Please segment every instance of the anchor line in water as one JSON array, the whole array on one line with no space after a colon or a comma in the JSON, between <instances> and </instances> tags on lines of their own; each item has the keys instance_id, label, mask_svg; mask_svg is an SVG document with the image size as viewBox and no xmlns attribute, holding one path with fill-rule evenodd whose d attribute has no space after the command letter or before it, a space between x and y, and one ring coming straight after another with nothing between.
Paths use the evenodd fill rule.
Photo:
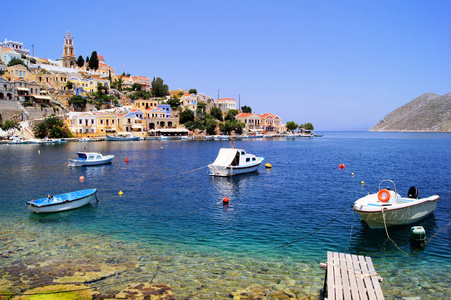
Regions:
<instances>
[{"instance_id":1,"label":"anchor line in water","mask_svg":"<svg viewBox=\"0 0 451 300\"><path fill-rule=\"evenodd\" d=\"M185 174L196 171L203 169L208 167L208 165L201 167L191 170L179 173L172 175L159 178L148 179L151 181L155 181L169 178Z\"/></svg>"},{"instance_id":2,"label":"anchor line in water","mask_svg":"<svg viewBox=\"0 0 451 300\"><path fill-rule=\"evenodd\" d=\"M352 205L344 211L338 216L323 226L312 232L298 239L284 244L279 246L274 247L271 249L275 249L284 247L298 242L318 232L322 230L337 220L353 207L353 205ZM265 251L266 250L264 250L256 252L256 253L260 253Z\"/></svg>"},{"instance_id":3,"label":"anchor line in water","mask_svg":"<svg viewBox=\"0 0 451 300\"><path fill-rule=\"evenodd\" d=\"M403 250L393 241L389 235L388 230L386 223L385 212L384 207L381 207L381 210L383 218L385 230L387 237L396 247L399 250L403 253L410 257L410 255Z\"/></svg>"}]
</instances>

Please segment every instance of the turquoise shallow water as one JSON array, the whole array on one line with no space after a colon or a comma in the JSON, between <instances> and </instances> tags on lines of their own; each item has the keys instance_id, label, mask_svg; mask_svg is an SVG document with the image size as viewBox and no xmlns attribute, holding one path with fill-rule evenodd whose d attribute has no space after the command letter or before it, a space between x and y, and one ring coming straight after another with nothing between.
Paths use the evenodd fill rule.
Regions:
<instances>
[{"instance_id":1,"label":"turquoise shallow water","mask_svg":"<svg viewBox=\"0 0 451 300\"><path fill-rule=\"evenodd\" d=\"M236 141L235 146L266 159L274 168L266 169L262 166L257 173L228 178L209 177L205 166L214 161L220 147L230 147L230 141L158 141L69 143L61 145L0 145L1 218L3 254L8 251L0 261L0 269L28 260L47 260L70 261L82 259L100 262L123 259L139 265L139 271L129 270L99 289L116 290L132 280L145 280L151 277L153 282L170 283L177 298L227 299L230 292L258 284L274 290L290 287L299 296L318 296L323 283L324 273L318 266L320 262L325 262L327 250L371 256L378 272L385 280L382 286L388 298L419 296L424 300L450 296L451 192L451 134L410 133L327 132L320 138L287 140L282 138L269 140L263 139ZM394 180L401 194L406 194L411 185L418 186L420 196L441 195L435 213L418 224L425 228L429 241L424 249L411 248L409 225L388 229L391 237L401 250L388 240L384 230L370 230L359 221L358 215L348 210L354 201L370 192L376 192L379 182L384 179ZM97 188L99 201L79 209L58 214L38 215L29 212L25 204L28 200L85 188ZM71 168L66 166L66 161L84 148L106 154L115 154L114 164L87 168ZM339 219L313 235L303 238L343 214ZM226 208L221 202L224 196L231 200ZM340 163L347 165L343 171L337 167ZM77 180L81 175L86 178L84 182Z\"/></svg>"}]
</instances>

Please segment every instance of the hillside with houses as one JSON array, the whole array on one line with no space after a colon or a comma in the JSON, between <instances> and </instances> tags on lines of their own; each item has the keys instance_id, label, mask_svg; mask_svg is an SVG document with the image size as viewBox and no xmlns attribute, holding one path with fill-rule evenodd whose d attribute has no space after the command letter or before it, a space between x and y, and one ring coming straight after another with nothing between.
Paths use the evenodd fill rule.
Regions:
<instances>
[{"instance_id":1,"label":"hillside with houses","mask_svg":"<svg viewBox=\"0 0 451 300\"><path fill-rule=\"evenodd\" d=\"M150 78L142 75L116 74L114 68L108 65L106 58L94 51L90 57L75 56L74 39L69 32L64 38L62 59L53 60L30 56L30 50L24 48L22 42L6 40L0 43L0 123L7 132L33 139L37 133L36 126L51 118L56 118L64 123L65 130L60 131L62 135L54 138L81 137L104 137L109 134L132 133L136 136L189 134L193 135L236 134L279 134L286 131L286 127L279 116L272 113L259 114L253 113L251 108L246 106L239 107L235 98L214 99L193 89L170 90L161 78ZM41 136L50 132L39 132Z\"/></svg>"}]
</instances>

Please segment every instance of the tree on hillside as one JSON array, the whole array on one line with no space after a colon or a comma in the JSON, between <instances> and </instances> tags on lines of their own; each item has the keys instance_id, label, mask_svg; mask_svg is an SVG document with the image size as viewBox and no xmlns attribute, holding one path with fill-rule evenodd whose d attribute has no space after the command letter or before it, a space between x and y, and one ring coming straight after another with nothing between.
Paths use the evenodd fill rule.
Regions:
<instances>
[{"instance_id":1,"label":"tree on hillside","mask_svg":"<svg viewBox=\"0 0 451 300\"><path fill-rule=\"evenodd\" d=\"M215 130L216 128L218 123L215 118L210 115L207 115L206 117L205 124L205 128L207 132L209 135L213 135L215 134Z\"/></svg>"},{"instance_id":2,"label":"tree on hillside","mask_svg":"<svg viewBox=\"0 0 451 300\"><path fill-rule=\"evenodd\" d=\"M85 62L86 63L90 64L89 63L89 59L90 60L89 56L87 56ZM89 66L88 65L88 67L89 67Z\"/></svg>"},{"instance_id":3,"label":"tree on hillside","mask_svg":"<svg viewBox=\"0 0 451 300\"><path fill-rule=\"evenodd\" d=\"M68 90L72 90L74 85L70 80L66 83L66 86L65 86Z\"/></svg>"},{"instance_id":4,"label":"tree on hillside","mask_svg":"<svg viewBox=\"0 0 451 300\"><path fill-rule=\"evenodd\" d=\"M20 65L19 64L24 66L24 67L28 68L28 67L23 60L22 60L18 58L13 57L7 65L8 67L16 65Z\"/></svg>"},{"instance_id":5,"label":"tree on hillside","mask_svg":"<svg viewBox=\"0 0 451 300\"><path fill-rule=\"evenodd\" d=\"M85 62L82 56L80 55L78 58L76 64L77 62L77 66L81 68L82 67L83 67Z\"/></svg>"},{"instance_id":6,"label":"tree on hillside","mask_svg":"<svg viewBox=\"0 0 451 300\"><path fill-rule=\"evenodd\" d=\"M36 137L41 138L47 137L47 136L51 138L64 138L69 137L69 131L64 125L64 121L60 120L53 115L52 116L46 119L41 123L38 124L33 127L33 132Z\"/></svg>"},{"instance_id":7,"label":"tree on hillside","mask_svg":"<svg viewBox=\"0 0 451 300\"><path fill-rule=\"evenodd\" d=\"M74 109L83 110L85 110L87 102L87 99L79 95L75 95L75 96L70 97L68 101L69 105L73 105Z\"/></svg>"},{"instance_id":8,"label":"tree on hillside","mask_svg":"<svg viewBox=\"0 0 451 300\"><path fill-rule=\"evenodd\" d=\"M236 120L235 117L238 113L238 111L233 109L232 109L228 111L225 118L226 122L227 120L234 121Z\"/></svg>"},{"instance_id":9,"label":"tree on hillside","mask_svg":"<svg viewBox=\"0 0 451 300\"><path fill-rule=\"evenodd\" d=\"M14 129L20 130L21 128L20 124L17 121L13 120L5 120L5 122L4 124L0 124L0 128L1 128L5 131L10 130L8 129L16 128Z\"/></svg>"},{"instance_id":10,"label":"tree on hillside","mask_svg":"<svg viewBox=\"0 0 451 300\"><path fill-rule=\"evenodd\" d=\"M189 94L193 94L191 93L196 94L197 94L197 90L195 89L190 89L189 92Z\"/></svg>"},{"instance_id":11,"label":"tree on hillside","mask_svg":"<svg viewBox=\"0 0 451 300\"><path fill-rule=\"evenodd\" d=\"M91 55L91 57L88 64L90 69L97 70L99 69L99 62L98 58L97 53L96 51L93 51Z\"/></svg>"},{"instance_id":12,"label":"tree on hillside","mask_svg":"<svg viewBox=\"0 0 451 300\"><path fill-rule=\"evenodd\" d=\"M292 131L298 128L299 125L293 121L288 121L286 124L286 126L287 130Z\"/></svg>"},{"instance_id":13,"label":"tree on hillside","mask_svg":"<svg viewBox=\"0 0 451 300\"><path fill-rule=\"evenodd\" d=\"M121 75L114 83L115 88L120 91L122 91L123 79Z\"/></svg>"},{"instance_id":14,"label":"tree on hillside","mask_svg":"<svg viewBox=\"0 0 451 300\"><path fill-rule=\"evenodd\" d=\"M181 124L185 124L185 123L190 121L194 121L195 117L194 118L194 113L193 111L189 109L185 109L184 111L180 113L179 121Z\"/></svg>"},{"instance_id":15,"label":"tree on hillside","mask_svg":"<svg viewBox=\"0 0 451 300\"><path fill-rule=\"evenodd\" d=\"M314 130L314 127L312 123L309 122L304 124L299 125L300 130L301 129L310 130Z\"/></svg>"},{"instance_id":16,"label":"tree on hillside","mask_svg":"<svg viewBox=\"0 0 451 300\"><path fill-rule=\"evenodd\" d=\"M133 83L131 87L133 91L138 91L142 90L142 85L138 83L134 82L136 83Z\"/></svg>"},{"instance_id":17,"label":"tree on hillside","mask_svg":"<svg viewBox=\"0 0 451 300\"><path fill-rule=\"evenodd\" d=\"M212 107L210 111L210 114L218 120L221 121L223 121L223 115L221 109L218 107Z\"/></svg>"},{"instance_id":18,"label":"tree on hillside","mask_svg":"<svg viewBox=\"0 0 451 300\"><path fill-rule=\"evenodd\" d=\"M174 94L171 98L166 101L166 103L170 105L172 110L173 110L177 109L180 105L180 100L181 99L177 98Z\"/></svg>"},{"instance_id":19,"label":"tree on hillside","mask_svg":"<svg viewBox=\"0 0 451 300\"><path fill-rule=\"evenodd\" d=\"M252 108L248 106L244 106L242 107L241 108L241 109L243 113L252 113Z\"/></svg>"},{"instance_id":20,"label":"tree on hillside","mask_svg":"<svg viewBox=\"0 0 451 300\"><path fill-rule=\"evenodd\" d=\"M156 97L163 97L167 95L168 91L168 85L164 84L164 80L159 77L155 78L155 76L151 83L152 93L153 96Z\"/></svg>"}]
</instances>

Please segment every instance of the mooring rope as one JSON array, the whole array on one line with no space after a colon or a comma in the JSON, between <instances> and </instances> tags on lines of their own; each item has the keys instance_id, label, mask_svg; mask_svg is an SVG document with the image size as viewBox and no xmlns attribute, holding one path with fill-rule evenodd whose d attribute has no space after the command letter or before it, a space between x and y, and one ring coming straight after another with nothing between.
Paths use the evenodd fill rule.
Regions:
<instances>
[{"instance_id":1,"label":"mooring rope","mask_svg":"<svg viewBox=\"0 0 451 300\"><path fill-rule=\"evenodd\" d=\"M385 230L387 237L396 247L396 248L405 254L410 257L410 255L403 250L394 242L389 235L386 222L384 207L381 207L381 210L383 218Z\"/></svg>"},{"instance_id":2,"label":"mooring rope","mask_svg":"<svg viewBox=\"0 0 451 300\"><path fill-rule=\"evenodd\" d=\"M183 172L168 176L159 178L148 179L151 181L153 181L160 180L170 178L185 174L196 171L203 169L208 167L208 165L198 168Z\"/></svg>"}]
</instances>

